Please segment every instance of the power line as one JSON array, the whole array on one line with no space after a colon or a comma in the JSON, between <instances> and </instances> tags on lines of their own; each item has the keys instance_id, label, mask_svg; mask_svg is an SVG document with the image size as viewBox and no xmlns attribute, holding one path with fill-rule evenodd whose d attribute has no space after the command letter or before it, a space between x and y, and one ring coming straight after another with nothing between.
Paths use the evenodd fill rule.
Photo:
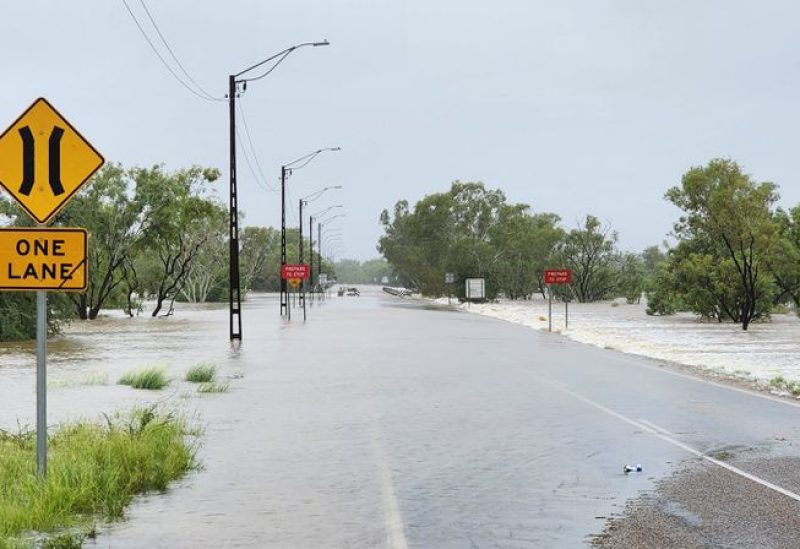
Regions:
<instances>
[{"instance_id":1,"label":"power line","mask_svg":"<svg viewBox=\"0 0 800 549\"><path fill-rule=\"evenodd\" d=\"M256 168L261 177L263 182L273 191L277 191L277 188L270 185L261 167L256 149L253 142L245 114L241 100L237 103L239 110L249 144Z\"/></svg>"},{"instance_id":2,"label":"power line","mask_svg":"<svg viewBox=\"0 0 800 549\"><path fill-rule=\"evenodd\" d=\"M262 74L256 77L250 78L245 79L244 81L256 81L261 79L265 77L275 70L286 58L294 50L291 48L285 53L266 71Z\"/></svg>"},{"instance_id":3,"label":"power line","mask_svg":"<svg viewBox=\"0 0 800 549\"><path fill-rule=\"evenodd\" d=\"M122 1L141 34L149 45L152 50L164 66L181 85L194 95L202 99L212 101L217 99L200 93L186 83L174 70L166 61L150 39L126 0L122 0Z\"/></svg>"},{"instance_id":4,"label":"power line","mask_svg":"<svg viewBox=\"0 0 800 549\"><path fill-rule=\"evenodd\" d=\"M221 97L216 97L209 93L201 86L196 82L184 67L168 43L165 38L148 8L144 0L139 0L147 16L164 45L177 65L192 84L210 100L219 101L224 101L225 99Z\"/></svg>"},{"instance_id":5,"label":"power line","mask_svg":"<svg viewBox=\"0 0 800 549\"><path fill-rule=\"evenodd\" d=\"M241 149L247 166L251 174L259 187L263 190L270 192L276 192L277 189L265 185L260 179L254 168L250 158L248 154L247 149L239 131L238 126L236 129L237 142L242 145Z\"/></svg>"}]
</instances>

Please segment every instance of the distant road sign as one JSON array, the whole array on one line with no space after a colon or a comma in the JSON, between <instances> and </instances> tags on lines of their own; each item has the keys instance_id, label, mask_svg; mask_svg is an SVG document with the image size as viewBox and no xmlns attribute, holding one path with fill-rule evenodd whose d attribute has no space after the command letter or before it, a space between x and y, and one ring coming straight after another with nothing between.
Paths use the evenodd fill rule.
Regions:
<instances>
[{"instance_id":1,"label":"distant road sign","mask_svg":"<svg viewBox=\"0 0 800 549\"><path fill-rule=\"evenodd\" d=\"M544 270L544 280L545 284L571 284L572 280L572 270L568 269L559 269L555 270Z\"/></svg>"},{"instance_id":2,"label":"distant road sign","mask_svg":"<svg viewBox=\"0 0 800 549\"><path fill-rule=\"evenodd\" d=\"M445 275L445 281L447 284L451 284L455 281L454 273L450 272L446 272Z\"/></svg>"},{"instance_id":3,"label":"distant road sign","mask_svg":"<svg viewBox=\"0 0 800 549\"><path fill-rule=\"evenodd\" d=\"M300 278L289 278L288 281L289 285L293 288L295 288L299 287L302 279Z\"/></svg>"},{"instance_id":4,"label":"distant road sign","mask_svg":"<svg viewBox=\"0 0 800 549\"><path fill-rule=\"evenodd\" d=\"M485 278L469 278L465 280L465 295L467 299L485 299Z\"/></svg>"},{"instance_id":5,"label":"distant road sign","mask_svg":"<svg viewBox=\"0 0 800 549\"><path fill-rule=\"evenodd\" d=\"M310 269L308 264L287 264L282 266L281 275L283 279L290 279L294 278L301 279L308 279L310 274Z\"/></svg>"},{"instance_id":6,"label":"distant road sign","mask_svg":"<svg viewBox=\"0 0 800 549\"><path fill-rule=\"evenodd\" d=\"M75 228L57 228L43 229L21 228L0 228L0 290L45 290L84 291L87 287L87 246L88 234L85 229Z\"/></svg>"},{"instance_id":7,"label":"distant road sign","mask_svg":"<svg viewBox=\"0 0 800 549\"><path fill-rule=\"evenodd\" d=\"M0 137L0 184L24 209L37 223L47 223L77 192L81 187L104 163L104 159L80 133L43 98L38 98Z\"/></svg>"}]
</instances>

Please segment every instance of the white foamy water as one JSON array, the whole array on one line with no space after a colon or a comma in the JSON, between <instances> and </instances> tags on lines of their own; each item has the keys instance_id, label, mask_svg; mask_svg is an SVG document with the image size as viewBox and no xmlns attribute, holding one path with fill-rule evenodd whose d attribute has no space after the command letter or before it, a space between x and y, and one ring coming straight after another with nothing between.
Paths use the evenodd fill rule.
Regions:
<instances>
[{"instance_id":1,"label":"white foamy water","mask_svg":"<svg viewBox=\"0 0 800 549\"><path fill-rule=\"evenodd\" d=\"M793 314L773 315L771 321L751 324L747 332L740 325L703 321L692 314L682 313L667 317L647 316L644 304L629 305L619 301L585 304L569 303L569 329L564 328L565 316L564 303L553 303L553 329L574 340L619 351L687 365L766 381L779 374L790 380L800 381L800 320ZM547 302L540 298L532 301L517 301L501 300L496 303L457 305L464 310L521 324L535 329L547 330ZM448 303L446 297L436 302Z\"/></svg>"}]
</instances>

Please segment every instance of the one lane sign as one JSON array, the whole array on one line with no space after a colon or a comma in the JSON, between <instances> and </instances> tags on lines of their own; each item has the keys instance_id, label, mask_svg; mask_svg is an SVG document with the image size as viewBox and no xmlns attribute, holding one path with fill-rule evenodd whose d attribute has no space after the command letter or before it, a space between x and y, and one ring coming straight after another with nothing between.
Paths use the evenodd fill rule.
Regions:
<instances>
[{"instance_id":1,"label":"one lane sign","mask_svg":"<svg viewBox=\"0 0 800 549\"><path fill-rule=\"evenodd\" d=\"M88 232L81 228L51 228L45 229L23 228L0 228L0 290L41 290L84 291L87 287L87 254Z\"/></svg>"}]
</instances>

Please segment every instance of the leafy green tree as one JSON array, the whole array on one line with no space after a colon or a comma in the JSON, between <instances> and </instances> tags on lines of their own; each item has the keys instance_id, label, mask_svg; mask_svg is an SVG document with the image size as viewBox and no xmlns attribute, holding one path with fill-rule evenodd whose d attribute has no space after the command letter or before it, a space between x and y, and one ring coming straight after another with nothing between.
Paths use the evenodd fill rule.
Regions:
<instances>
[{"instance_id":1,"label":"leafy green tree","mask_svg":"<svg viewBox=\"0 0 800 549\"><path fill-rule=\"evenodd\" d=\"M32 339L36 337L36 319L37 315L36 304L36 292L0 292L0 341L15 341ZM48 309L48 334L59 333L62 328L70 319L71 305L62 293L49 292L47 301Z\"/></svg>"},{"instance_id":2,"label":"leafy green tree","mask_svg":"<svg viewBox=\"0 0 800 549\"><path fill-rule=\"evenodd\" d=\"M769 182L755 183L733 160L713 159L706 167L692 167L683 177L680 185L670 188L665 195L668 200L683 210L684 214L674 226L674 233L680 243L670 252L667 274L659 283L674 283L667 291L675 295L691 310L702 316L722 320L727 319L740 324L745 331L752 321L768 315L774 302L776 290L769 268L770 261L778 247L780 233L773 214L773 206L778 198L775 185Z\"/></svg>"},{"instance_id":3,"label":"leafy green tree","mask_svg":"<svg viewBox=\"0 0 800 549\"><path fill-rule=\"evenodd\" d=\"M360 284L372 284L381 283L382 277L393 278L393 273L391 267L385 259L378 258L361 262L354 259L343 259L336 262L335 267L338 281L343 283Z\"/></svg>"},{"instance_id":4,"label":"leafy green tree","mask_svg":"<svg viewBox=\"0 0 800 549\"><path fill-rule=\"evenodd\" d=\"M393 216L386 209L380 214L385 233L380 239L378 249L392 266L401 284L415 288L427 295L447 295L449 288L445 281L445 272L454 272L457 282L469 277L484 277L487 282L487 296L491 298L497 293L497 268L500 254L491 241L491 235L505 204L505 197L500 190L487 190L482 183L464 183L455 181L448 192L429 195L420 200L411 212L407 201L399 201L395 206ZM456 287L463 296L463 286L458 282Z\"/></svg>"},{"instance_id":5,"label":"leafy green tree","mask_svg":"<svg viewBox=\"0 0 800 549\"><path fill-rule=\"evenodd\" d=\"M195 261L213 233L207 226L228 213L218 201L207 197L208 186L220 176L219 170L195 167L170 173L158 166L148 169L137 168L131 171L137 187L135 198L142 206L142 235L136 269L145 289L157 301L151 316L157 316L168 299L171 303L168 314L172 312L172 304L183 287Z\"/></svg>"},{"instance_id":6,"label":"leafy green tree","mask_svg":"<svg viewBox=\"0 0 800 549\"><path fill-rule=\"evenodd\" d=\"M775 298L776 303L782 303L790 301L794 303L797 313L800 314L800 205L787 211L778 208L775 217L780 236L776 246L776 250L770 259L770 267L778 292Z\"/></svg>"},{"instance_id":7,"label":"leafy green tree","mask_svg":"<svg viewBox=\"0 0 800 549\"><path fill-rule=\"evenodd\" d=\"M179 296L189 302L198 303L222 300L224 292L228 287L229 265L228 213L223 207L211 208L205 224L199 228L195 238L202 243L195 257L191 262L183 284L179 291ZM245 289L248 280L245 276Z\"/></svg>"},{"instance_id":8,"label":"leafy green tree","mask_svg":"<svg viewBox=\"0 0 800 549\"><path fill-rule=\"evenodd\" d=\"M270 290L279 290L279 276L276 265L280 264L279 250L280 244L280 229L251 226L245 226L240 234L240 253L241 273L245 288L263 291Z\"/></svg>"},{"instance_id":9,"label":"leafy green tree","mask_svg":"<svg viewBox=\"0 0 800 549\"><path fill-rule=\"evenodd\" d=\"M104 166L57 217L57 224L85 228L91 233L88 275L88 286L86 292L68 294L80 319L95 319L100 311L115 294L124 280L121 269L124 262L131 259L141 234L141 204L134 200L131 195L129 174L118 164L111 163Z\"/></svg>"},{"instance_id":10,"label":"leafy green tree","mask_svg":"<svg viewBox=\"0 0 800 549\"><path fill-rule=\"evenodd\" d=\"M497 269L498 286L504 295L512 300L520 298L529 299L535 292L544 292L543 273L545 269L553 260L553 256L564 236L564 232L558 225L560 219L557 215L548 213L530 214L528 206L517 204L501 208L500 217L492 232L492 244L500 253Z\"/></svg>"},{"instance_id":11,"label":"leafy green tree","mask_svg":"<svg viewBox=\"0 0 800 549\"><path fill-rule=\"evenodd\" d=\"M625 298L628 304L640 303L642 294L645 289L645 282L646 278L645 269L645 262L639 255L631 253L625 253L620 257L619 290Z\"/></svg>"},{"instance_id":12,"label":"leafy green tree","mask_svg":"<svg viewBox=\"0 0 800 549\"><path fill-rule=\"evenodd\" d=\"M560 263L553 265L549 268L570 268L573 272L572 290L579 302L592 302L612 297L618 282L617 254L616 250L617 234L607 226L603 226L597 218L587 214L582 225L568 232L565 236L559 252Z\"/></svg>"}]
</instances>

